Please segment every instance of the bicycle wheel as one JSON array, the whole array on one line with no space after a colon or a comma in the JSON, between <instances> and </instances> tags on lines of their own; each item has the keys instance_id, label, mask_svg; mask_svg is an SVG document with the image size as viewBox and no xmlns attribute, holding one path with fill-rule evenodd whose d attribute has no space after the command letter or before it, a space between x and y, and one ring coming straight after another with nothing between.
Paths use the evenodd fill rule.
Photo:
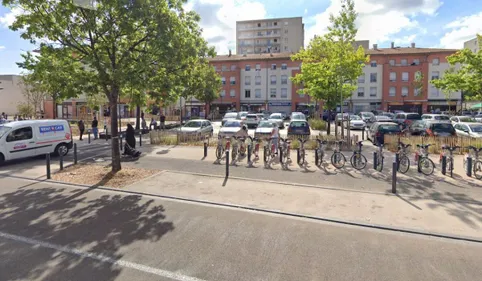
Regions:
<instances>
[{"instance_id":1,"label":"bicycle wheel","mask_svg":"<svg viewBox=\"0 0 482 281\"><path fill-rule=\"evenodd\" d=\"M478 160L474 162L474 165L473 172L476 179L481 180L482 178L482 161Z\"/></svg>"},{"instance_id":2,"label":"bicycle wheel","mask_svg":"<svg viewBox=\"0 0 482 281\"><path fill-rule=\"evenodd\" d=\"M234 147L233 147L231 155L232 156L231 160L233 161L236 160L238 152L238 149Z\"/></svg>"},{"instance_id":3,"label":"bicycle wheel","mask_svg":"<svg viewBox=\"0 0 482 281\"><path fill-rule=\"evenodd\" d=\"M418 166L421 171L424 175L431 175L434 171L435 165L432 160L426 157L420 157L419 159Z\"/></svg>"},{"instance_id":4,"label":"bicycle wheel","mask_svg":"<svg viewBox=\"0 0 482 281\"><path fill-rule=\"evenodd\" d=\"M264 145L263 159L264 163L267 163L269 158L268 152L268 148L265 146Z\"/></svg>"},{"instance_id":5,"label":"bicycle wheel","mask_svg":"<svg viewBox=\"0 0 482 281\"><path fill-rule=\"evenodd\" d=\"M317 150L316 152L318 156L317 158L317 162L314 164L317 166L321 166L323 162L323 159L324 155L323 151Z\"/></svg>"},{"instance_id":6,"label":"bicycle wheel","mask_svg":"<svg viewBox=\"0 0 482 281\"><path fill-rule=\"evenodd\" d=\"M410 165L410 161L408 157L404 155L400 157L398 165L398 172L405 174L409 169Z\"/></svg>"},{"instance_id":7,"label":"bicycle wheel","mask_svg":"<svg viewBox=\"0 0 482 281\"><path fill-rule=\"evenodd\" d=\"M343 168L346 162L346 158L345 157L342 153L338 152L334 152L331 157L331 162L334 167L339 169Z\"/></svg>"},{"instance_id":8,"label":"bicycle wheel","mask_svg":"<svg viewBox=\"0 0 482 281\"><path fill-rule=\"evenodd\" d=\"M384 158L383 156L379 155L377 157L377 163L376 170L380 172L383 170Z\"/></svg>"},{"instance_id":9,"label":"bicycle wheel","mask_svg":"<svg viewBox=\"0 0 482 281\"><path fill-rule=\"evenodd\" d=\"M304 149L302 150L300 150L300 156L298 164L300 165L304 165L305 163L305 153Z\"/></svg>"},{"instance_id":10,"label":"bicycle wheel","mask_svg":"<svg viewBox=\"0 0 482 281\"><path fill-rule=\"evenodd\" d=\"M218 145L216 148L216 157L219 161L222 158L223 154L223 149L221 145Z\"/></svg>"},{"instance_id":11,"label":"bicycle wheel","mask_svg":"<svg viewBox=\"0 0 482 281\"><path fill-rule=\"evenodd\" d=\"M365 156L360 153L356 153L355 155L354 153L350 159L350 162L353 168L358 169L356 170L361 170L365 168L367 163L367 158L366 160Z\"/></svg>"}]
</instances>

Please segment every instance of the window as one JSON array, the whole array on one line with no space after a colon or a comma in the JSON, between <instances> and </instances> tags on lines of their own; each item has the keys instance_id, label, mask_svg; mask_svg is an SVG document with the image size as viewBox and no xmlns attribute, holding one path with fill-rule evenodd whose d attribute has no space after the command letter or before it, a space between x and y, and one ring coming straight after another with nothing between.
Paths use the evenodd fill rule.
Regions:
<instances>
[{"instance_id":1,"label":"window","mask_svg":"<svg viewBox=\"0 0 482 281\"><path fill-rule=\"evenodd\" d=\"M221 97L224 97L226 93L225 90L222 90L220 94Z\"/></svg>"},{"instance_id":2,"label":"window","mask_svg":"<svg viewBox=\"0 0 482 281\"><path fill-rule=\"evenodd\" d=\"M235 77L230 77L230 83L231 85L235 85L236 84Z\"/></svg>"},{"instance_id":3,"label":"window","mask_svg":"<svg viewBox=\"0 0 482 281\"><path fill-rule=\"evenodd\" d=\"M288 30L286 28L284 31L285 34L288 34Z\"/></svg>"},{"instance_id":4,"label":"window","mask_svg":"<svg viewBox=\"0 0 482 281\"><path fill-rule=\"evenodd\" d=\"M282 75L281 78L281 84L287 84L287 78L288 80L287 75Z\"/></svg>"},{"instance_id":5,"label":"window","mask_svg":"<svg viewBox=\"0 0 482 281\"><path fill-rule=\"evenodd\" d=\"M230 90L230 95L231 97L235 97L235 90L233 89Z\"/></svg>"},{"instance_id":6,"label":"window","mask_svg":"<svg viewBox=\"0 0 482 281\"><path fill-rule=\"evenodd\" d=\"M395 96L396 94L396 87L390 87L389 90L389 96Z\"/></svg>"},{"instance_id":7,"label":"window","mask_svg":"<svg viewBox=\"0 0 482 281\"><path fill-rule=\"evenodd\" d=\"M213 67L215 72L216 70L217 72L217 66L215 65Z\"/></svg>"},{"instance_id":8,"label":"window","mask_svg":"<svg viewBox=\"0 0 482 281\"><path fill-rule=\"evenodd\" d=\"M390 72L390 74L389 78L390 82L395 82L396 80L396 75L397 77L396 72Z\"/></svg>"},{"instance_id":9,"label":"window","mask_svg":"<svg viewBox=\"0 0 482 281\"><path fill-rule=\"evenodd\" d=\"M245 67L245 71L250 71L250 65L246 65Z\"/></svg>"},{"instance_id":10,"label":"window","mask_svg":"<svg viewBox=\"0 0 482 281\"><path fill-rule=\"evenodd\" d=\"M276 80L276 75L271 75L270 77L271 85L276 85L277 81L276 82L277 78Z\"/></svg>"},{"instance_id":11,"label":"window","mask_svg":"<svg viewBox=\"0 0 482 281\"><path fill-rule=\"evenodd\" d=\"M435 88L437 87L431 86L431 95L434 97L438 97L439 95L439 89Z\"/></svg>"},{"instance_id":12,"label":"window","mask_svg":"<svg viewBox=\"0 0 482 281\"><path fill-rule=\"evenodd\" d=\"M257 26L260 27L261 27L261 23L258 23Z\"/></svg>"},{"instance_id":13,"label":"window","mask_svg":"<svg viewBox=\"0 0 482 281\"><path fill-rule=\"evenodd\" d=\"M434 58L432 62L433 65L439 65L440 61L439 62L439 58Z\"/></svg>"},{"instance_id":14,"label":"window","mask_svg":"<svg viewBox=\"0 0 482 281\"><path fill-rule=\"evenodd\" d=\"M261 69L261 68L260 64L256 64L255 68L256 66L256 71L260 71Z\"/></svg>"},{"instance_id":15,"label":"window","mask_svg":"<svg viewBox=\"0 0 482 281\"><path fill-rule=\"evenodd\" d=\"M288 22L284 22L284 25L287 26L288 24Z\"/></svg>"},{"instance_id":16,"label":"window","mask_svg":"<svg viewBox=\"0 0 482 281\"><path fill-rule=\"evenodd\" d=\"M376 97L377 95L377 87L370 87L370 97Z\"/></svg>"},{"instance_id":17,"label":"window","mask_svg":"<svg viewBox=\"0 0 482 281\"><path fill-rule=\"evenodd\" d=\"M222 80L222 84L225 85L226 83L226 79L227 78L223 77L220 79Z\"/></svg>"},{"instance_id":18,"label":"window","mask_svg":"<svg viewBox=\"0 0 482 281\"><path fill-rule=\"evenodd\" d=\"M359 87L357 93L358 93L358 97L364 97L364 88L363 87Z\"/></svg>"},{"instance_id":19,"label":"window","mask_svg":"<svg viewBox=\"0 0 482 281\"><path fill-rule=\"evenodd\" d=\"M7 137L6 141L9 142L19 141L32 139L33 136L32 129L31 127L27 127L25 128L21 128L14 131L10 133Z\"/></svg>"},{"instance_id":20,"label":"window","mask_svg":"<svg viewBox=\"0 0 482 281\"><path fill-rule=\"evenodd\" d=\"M407 72L402 72L402 80L403 82L407 82L409 79L409 73Z\"/></svg>"},{"instance_id":21,"label":"window","mask_svg":"<svg viewBox=\"0 0 482 281\"><path fill-rule=\"evenodd\" d=\"M288 38L284 38L284 42L287 43L288 43Z\"/></svg>"},{"instance_id":22,"label":"window","mask_svg":"<svg viewBox=\"0 0 482 281\"><path fill-rule=\"evenodd\" d=\"M255 89L255 98L261 98L261 89Z\"/></svg>"},{"instance_id":23,"label":"window","mask_svg":"<svg viewBox=\"0 0 482 281\"><path fill-rule=\"evenodd\" d=\"M432 71L432 80L436 80L439 79L440 72L438 71Z\"/></svg>"},{"instance_id":24,"label":"window","mask_svg":"<svg viewBox=\"0 0 482 281\"><path fill-rule=\"evenodd\" d=\"M408 64L408 63L407 59L401 59L401 65L403 66L407 66Z\"/></svg>"},{"instance_id":25,"label":"window","mask_svg":"<svg viewBox=\"0 0 482 281\"><path fill-rule=\"evenodd\" d=\"M251 85L251 77L249 76L245 76L245 85Z\"/></svg>"},{"instance_id":26,"label":"window","mask_svg":"<svg viewBox=\"0 0 482 281\"><path fill-rule=\"evenodd\" d=\"M231 65L231 71L235 71L236 69L236 65Z\"/></svg>"},{"instance_id":27,"label":"window","mask_svg":"<svg viewBox=\"0 0 482 281\"><path fill-rule=\"evenodd\" d=\"M258 36L262 36L262 32L258 32L257 34ZM258 41L258 43L259 43L259 42Z\"/></svg>"},{"instance_id":28,"label":"window","mask_svg":"<svg viewBox=\"0 0 482 281\"><path fill-rule=\"evenodd\" d=\"M245 90L245 98L250 98L251 96L251 91L249 90Z\"/></svg>"},{"instance_id":29,"label":"window","mask_svg":"<svg viewBox=\"0 0 482 281\"><path fill-rule=\"evenodd\" d=\"M287 88L282 88L281 91L281 98L287 98Z\"/></svg>"},{"instance_id":30,"label":"window","mask_svg":"<svg viewBox=\"0 0 482 281\"><path fill-rule=\"evenodd\" d=\"M276 64L272 64L271 67L272 70L276 70L277 65Z\"/></svg>"},{"instance_id":31,"label":"window","mask_svg":"<svg viewBox=\"0 0 482 281\"><path fill-rule=\"evenodd\" d=\"M408 92L409 90L407 86L403 86L402 89L401 93L403 97L404 95L405 97L408 96Z\"/></svg>"},{"instance_id":32,"label":"window","mask_svg":"<svg viewBox=\"0 0 482 281\"><path fill-rule=\"evenodd\" d=\"M275 88L271 88L270 91L270 98L276 98L276 89Z\"/></svg>"},{"instance_id":33,"label":"window","mask_svg":"<svg viewBox=\"0 0 482 281\"><path fill-rule=\"evenodd\" d=\"M414 88L414 96L419 96L421 92L421 89L419 88Z\"/></svg>"},{"instance_id":34,"label":"window","mask_svg":"<svg viewBox=\"0 0 482 281\"><path fill-rule=\"evenodd\" d=\"M364 83L365 81L365 74L362 74L362 75L358 77L358 83Z\"/></svg>"},{"instance_id":35,"label":"window","mask_svg":"<svg viewBox=\"0 0 482 281\"><path fill-rule=\"evenodd\" d=\"M371 67L376 67L377 65L377 61L373 60L374 61L371 61L370 65L371 63Z\"/></svg>"},{"instance_id":36,"label":"window","mask_svg":"<svg viewBox=\"0 0 482 281\"><path fill-rule=\"evenodd\" d=\"M389 64L390 66L394 66L395 65L395 61L396 60L393 59L389 60Z\"/></svg>"},{"instance_id":37,"label":"window","mask_svg":"<svg viewBox=\"0 0 482 281\"><path fill-rule=\"evenodd\" d=\"M283 63L281 67L282 70L286 70L287 68L287 64Z\"/></svg>"},{"instance_id":38,"label":"window","mask_svg":"<svg viewBox=\"0 0 482 281\"><path fill-rule=\"evenodd\" d=\"M227 66L226 65L222 65L222 71L227 71Z\"/></svg>"},{"instance_id":39,"label":"window","mask_svg":"<svg viewBox=\"0 0 482 281\"><path fill-rule=\"evenodd\" d=\"M418 59L414 59L412 65L420 65L420 60Z\"/></svg>"},{"instance_id":40,"label":"window","mask_svg":"<svg viewBox=\"0 0 482 281\"><path fill-rule=\"evenodd\" d=\"M377 82L377 73L371 73L370 76L370 82Z\"/></svg>"},{"instance_id":41,"label":"window","mask_svg":"<svg viewBox=\"0 0 482 281\"><path fill-rule=\"evenodd\" d=\"M287 51L288 50L288 46L284 46L284 50Z\"/></svg>"},{"instance_id":42,"label":"window","mask_svg":"<svg viewBox=\"0 0 482 281\"><path fill-rule=\"evenodd\" d=\"M255 76L255 85L261 85L261 76Z\"/></svg>"}]
</instances>

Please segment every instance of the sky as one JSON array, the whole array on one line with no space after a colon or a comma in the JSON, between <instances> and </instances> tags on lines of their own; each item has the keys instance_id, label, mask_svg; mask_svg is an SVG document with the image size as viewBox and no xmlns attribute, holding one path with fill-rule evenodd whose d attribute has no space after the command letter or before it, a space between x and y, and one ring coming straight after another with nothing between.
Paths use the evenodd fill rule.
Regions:
<instances>
[{"instance_id":1,"label":"sky","mask_svg":"<svg viewBox=\"0 0 482 281\"><path fill-rule=\"evenodd\" d=\"M463 42L475 38L477 33L482 34L482 0L355 0L355 8L358 12L357 25L358 29L357 40L370 40L370 45L377 44L379 48L389 47L391 42L395 42L396 46L409 46L413 41L418 47L437 48L463 48ZM341 5L339 0L189 0L185 6L186 10L194 10L200 14L201 18L200 24L203 29L203 35L209 43L216 47L217 54L227 54L230 49L235 53L235 33L236 21L268 18L291 17L302 17L305 25L305 45L308 45L310 39L315 35L321 35L327 32L330 14L337 14L340 9ZM32 44L20 38L20 33L11 31L8 27L14 20L19 11L0 6L0 74L19 74L22 70L17 67L16 62L22 61L20 53L36 48Z\"/></svg>"}]
</instances>

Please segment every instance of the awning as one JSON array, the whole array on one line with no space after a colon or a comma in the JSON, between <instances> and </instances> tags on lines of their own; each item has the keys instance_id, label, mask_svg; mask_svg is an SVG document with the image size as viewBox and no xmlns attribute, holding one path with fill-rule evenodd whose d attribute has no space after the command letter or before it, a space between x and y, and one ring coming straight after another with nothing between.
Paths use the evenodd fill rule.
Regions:
<instances>
[{"instance_id":1,"label":"awning","mask_svg":"<svg viewBox=\"0 0 482 281\"><path fill-rule=\"evenodd\" d=\"M472 106L471 105L471 109L481 109L482 107L482 103L477 103L479 104L476 104Z\"/></svg>"}]
</instances>

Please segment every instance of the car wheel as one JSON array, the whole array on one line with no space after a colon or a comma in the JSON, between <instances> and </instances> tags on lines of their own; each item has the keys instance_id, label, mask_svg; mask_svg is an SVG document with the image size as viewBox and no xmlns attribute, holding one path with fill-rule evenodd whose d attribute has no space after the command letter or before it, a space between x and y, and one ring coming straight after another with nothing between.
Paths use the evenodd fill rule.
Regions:
<instances>
[{"instance_id":1,"label":"car wheel","mask_svg":"<svg viewBox=\"0 0 482 281\"><path fill-rule=\"evenodd\" d=\"M5 163L5 159L4 155L0 153L0 165L3 165Z\"/></svg>"},{"instance_id":2,"label":"car wheel","mask_svg":"<svg viewBox=\"0 0 482 281\"><path fill-rule=\"evenodd\" d=\"M67 154L69 150L67 146L68 145L63 144L59 144L59 146L58 144L55 150L55 155L59 156L63 156L67 155Z\"/></svg>"}]
</instances>

